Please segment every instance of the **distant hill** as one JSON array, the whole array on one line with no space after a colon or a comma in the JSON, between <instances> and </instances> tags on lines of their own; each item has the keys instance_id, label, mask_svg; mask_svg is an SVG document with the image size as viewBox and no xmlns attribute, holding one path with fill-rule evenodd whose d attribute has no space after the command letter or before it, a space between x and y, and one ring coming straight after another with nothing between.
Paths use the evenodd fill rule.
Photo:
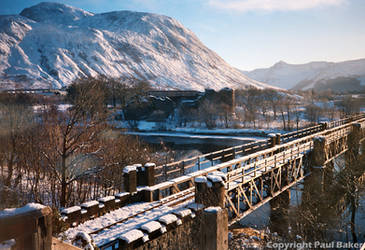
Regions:
<instances>
[{"instance_id":1,"label":"distant hill","mask_svg":"<svg viewBox=\"0 0 365 250\"><path fill-rule=\"evenodd\" d=\"M364 90L365 82L365 59L346 61L337 63L329 62L312 62L305 64L289 64L282 61L275 64L270 68L258 69L251 71L241 71L251 78L272 85L287 89L304 90L311 89L320 90L331 89L338 92Z\"/></svg>"},{"instance_id":2,"label":"distant hill","mask_svg":"<svg viewBox=\"0 0 365 250\"><path fill-rule=\"evenodd\" d=\"M205 88L220 89L224 87L237 88L251 86L262 88L268 86L245 76L238 70L230 66L214 52L205 46L194 34L177 21L169 17L155 14L127 11L120 11L96 14L66 5L55 3L41 3L32 7L24 9L19 15L0 15L0 88L60 88L68 85L77 78L102 75L115 78L122 77L134 77L149 81L153 87L161 89L188 89L201 90Z\"/></svg>"}]
</instances>

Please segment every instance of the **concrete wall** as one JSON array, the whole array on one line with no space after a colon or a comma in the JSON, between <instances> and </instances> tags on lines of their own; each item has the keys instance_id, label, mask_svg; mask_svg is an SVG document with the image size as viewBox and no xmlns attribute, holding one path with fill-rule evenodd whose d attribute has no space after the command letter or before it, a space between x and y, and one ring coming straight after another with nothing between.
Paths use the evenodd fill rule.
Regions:
<instances>
[{"instance_id":1,"label":"concrete wall","mask_svg":"<svg viewBox=\"0 0 365 250\"><path fill-rule=\"evenodd\" d=\"M156 249L199 249L199 242L196 236L199 235L199 228L200 222L198 218L190 219L186 221L181 225L168 231L160 236L154 239L147 242L141 246L135 248L139 250Z\"/></svg>"},{"instance_id":2,"label":"concrete wall","mask_svg":"<svg viewBox=\"0 0 365 250\"><path fill-rule=\"evenodd\" d=\"M29 204L23 207L15 209L10 212L3 211L0 214L0 243L4 243L6 240L11 246L12 250L24 249L45 250L50 250L52 241L52 210L48 207Z\"/></svg>"}]
</instances>

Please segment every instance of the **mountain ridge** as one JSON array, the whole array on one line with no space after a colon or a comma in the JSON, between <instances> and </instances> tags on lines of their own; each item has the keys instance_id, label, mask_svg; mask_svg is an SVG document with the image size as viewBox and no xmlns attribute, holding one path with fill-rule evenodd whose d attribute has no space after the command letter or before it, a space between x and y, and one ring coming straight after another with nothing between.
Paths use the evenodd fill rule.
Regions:
<instances>
[{"instance_id":1,"label":"mountain ridge","mask_svg":"<svg viewBox=\"0 0 365 250\"><path fill-rule=\"evenodd\" d=\"M357 59L339 62L315 61L303 64L291 64L281 61L268 68L262 68L249 71L241 71L246 75L253 79L264 82L268 84L286 89L302 90L313 89L321 89L325 86L330 87L333 82L341 81L341 79L351 79L353 85L351 88L355 90L360 89L359 84L361 86L365 85L365 59Z\"/></svg>"},{"instance_id":2,"label":"mountain ridge","mask_svg":"<svg viewBox=\"0 0 365 250\"><path fill-rule=\"evenodd\" d=\"M94 14L71 6L57 3L44 2L25 9L18 15L0 16L0 73L0 88L58 88L65 87L78 78L103 75L113 78L126 77L134 77L145 80L150 81L152 86L162 89L191 89L202 90L206 88L219 89L225 87L237 88L248 87L266 88L270 86L248 78L239 71L229 65L213 51L206 47L196 36L193 32L187 29L179 22L172 18L166 16L144 12L118 11Z\"/></svg>"}]
</instances>

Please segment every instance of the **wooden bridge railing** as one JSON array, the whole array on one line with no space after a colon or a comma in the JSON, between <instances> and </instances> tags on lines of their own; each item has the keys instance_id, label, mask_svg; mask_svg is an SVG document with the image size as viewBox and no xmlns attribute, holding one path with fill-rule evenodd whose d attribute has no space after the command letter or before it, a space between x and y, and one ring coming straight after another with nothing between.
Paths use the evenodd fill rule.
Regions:
<instances>
[{"instance_id":1,"label":"wooden bridge railing","mask_svg":"<svg viewBox=\"0 0 365 250\"><path fill-rule=\"evenodd\" d=\"M270 145L270 141L267 139L263 140L259 140L245 144L209 153L186 159L158 166L155 169L156 173L155 177L161 181L165 181L172 178L178 175L183 175L191 172L196 170L198 171L215 165L224 159L229 159L234 158L257 151L266 148Z\"/></svg>"},{"instance_id":2,"label":"wooden bridge railing","mask_svg":"<svg viewBox=\"0 0 365 250\"><path fill-rule=\"evenodd\" d=\"M199 176L206 176L211 173L218 171L226 173L227 177L227 188L230 188L237 184L236 181L254 175L263 170L280 166L284 163L285 159L288 161L306 153L313 148L313 138L319 136L325 136L328 138L327 142L329 143L337 138L347 136L351 131L352 123L365 122L365 118L360 120L352 119L356 122L344 122L336 123L342 125L314 133L313 131L318 131L320 126L324 127L324 125L318 125L311 129L304 129L304 131L296 131L301 138L284 143L273 147L269 147L247 155L208 167L199 171L184 175L159 184L150 188L151 192L156 192L155 197L165 197L177 192L181 191L185 188L193 185L194 179ZM306 136L302 137L302 134L309 133L312 131L312 133ZM188 186L186 185L187 183L191 183Z\"/></svg>"},{"instance_id":3,"label":"wooden bridge railing","mask_svg":"<svg viewBox=\"0 0 365 250\"><path fill-rule=\"evenodd\" d=\"M162 182L183 175L190 173L194 171L199 171L221 163L224 160L237 158L269 148L271 145L270 139L264 139L229 148L182 160L157 166L155 169L155 173L156 182ZM280 136L281 143L285 143L301 138L318 133L327 129L335 128L348 123L365 117L365 114L360 114L339 120L321 124L295 131L284 134Z\"/></svg>"},{"instance_id":4,"label":"wooden bridge railing","mask_svg":"<svg viewBox=\"0 0 365 250\"><path fill-rule=\"evenodd\" d=\"M305 175L302 162L305 156L311 151L316 151L316 141L325 138L326 145L343 138L347 140L348 135L352 133L355 126L359 123L365 128L365 116L358 116L354 119L344 119L339 122L319 125L291 133L283 139L287 142L276 145L272 143L271 139L260 141L260 143L251 143L219 151L204 155L209 160L205 160L201 156L193 158L193 161L197 159L204 168L167 181L154 185L147 184L145 186L133 191L128 191L130 195L140 200L149 201L172 202L181 202L193 198L196 190L195 182L197 177L207 177L211 175L215 176L224 175L224 188L223 193L227 202L226 206L234 212L236 216L231 222L235 220L247 212L240 213L239 209L240 203L239 199L245 196L246 191L251 189L251 197L245 197L245 202L251 210L270 199L303 178ZM281 183L274 183L274 188L275 194L263 191L263 184L257 186L254 182L258 177L274 173L271 182L282 182L276 178L280 178L281 170L290 172L287 176L294 179L282 189ZM98 215L92 213L92 207L85 205L83 209L87 211L86 217L80 216L82 207L72 208L70 213L62 212L63 216L67 216L67 222L72 226L75 221L71 213L77 213L80 218L86 220ZM102 200L98 203L93 204L101 214L117 208L115 204L117 197L112 197L114 198ZM213 165L210 160L224 159L224 157L230 159L224 162ZM252 196L253 190L258 198L259 203L255 203ZM235 208L234 203L237 197L232 196L232 193L239 193ZM190 159L178 162L180 163L189 161ZM132 175L136 179L136 172ZM206 167L207 162L211 164ZM288 168L288 163L292 168ZM104 206L100 206L102 202Z\"/></svg>"}]
</instances>

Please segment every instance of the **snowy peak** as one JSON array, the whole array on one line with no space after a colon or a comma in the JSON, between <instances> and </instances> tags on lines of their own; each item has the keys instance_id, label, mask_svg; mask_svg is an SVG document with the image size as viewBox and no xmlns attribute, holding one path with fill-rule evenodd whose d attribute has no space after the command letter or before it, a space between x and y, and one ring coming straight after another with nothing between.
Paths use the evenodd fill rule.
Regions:
<instances>
[{"instance_id":1,"label":"snowy peak","mask_svg":"<svg viewBox=\"0 0 365 250\"><path fill-rule=\"evenodd\" d=\"M259 69L244 72L245 74L253 79L283 88L303 90L314 88L315 89L322 89L331 85L337 85L336 89L338 90L342 80L344 89L351 83L353 91L363 88L360 86L365 85L364 78L365 80L365 59L360 59L358 60L345 61L337 63L320 61L318 62L312 62L305 64L289 64L281 61L268 68ZM347 90L351 90L348 87Z\"/></svg>"},{"instance_id":2,"label":"snowy peak","mask_svg":"<svg viewBox=\"0 0 365 250\"><path fill-rule=\"evenodd\" d=\"M67 5L54 2L42 2L38 4L29 8L24 9L20 14L20 15L28 18L38 22L42 22L58 24L66 24L83 18L89 16L93 16L93 14L89 12Z\"/></svg>"},{"instance_id":3,"label":"snowy peak","mask_svg":"<svg viewBox=\"0 0 365 250\"><path fill-rule=\"evenodd\" d=\"M225 87L238 88L250 87L265 88L269 86L249 78L228 64L214 52L209 49L198 39L196 35L174 19L166 16L148 13L128 11L119 11L95 14L70 6L57 3L42 3L23 10L20 15L6 16L0 16L0 83L0 88L59 88L68 85L78 78L83 77L104 75L113 78L121 78L132 77L149 81L152 86L161 89L187 89L204 90L205 88L220 89Z\"/></svg>"}]
</instances>

